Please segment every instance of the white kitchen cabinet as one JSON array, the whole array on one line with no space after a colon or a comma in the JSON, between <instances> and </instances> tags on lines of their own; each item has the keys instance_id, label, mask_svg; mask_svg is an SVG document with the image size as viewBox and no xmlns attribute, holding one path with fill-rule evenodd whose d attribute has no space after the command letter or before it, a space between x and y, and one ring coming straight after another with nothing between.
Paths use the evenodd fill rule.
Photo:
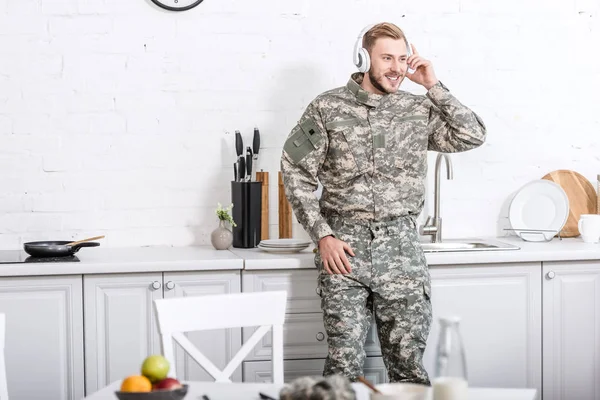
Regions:
<instances>
[{"instance_id":1,"label":"white kitchen cabinet","mask_svg":"<svg viewBox=\"0 0 600 400\"><path fill-rule=\"evenodd\" d=\"M92 393L116 380L140 373L141 363L147 355L160 353L160 340L155 318L153 301L163 296L162 285L163 287L162 273L111 274L89 275L84 276L84 289L86 376L86 393Z\"/></svg>"},{"instance_id":2,"label":"white kitchen cabinet","mask_svg":"<svg viewBox=\"0 0 600 400\"><path fill-rule=\"evenodd\" d=\"M304 376L313 376L317 377L322 376L325 359L304 359L302 360L288 360L284 361L284 382L290 382L297 378ZM251 361L243 363L244 371L244 381L247 382L257 383L272 382L271 373L271 363L268 361ZM375 384L384 383L388 382L386 370L383 361L381 357L366 357L364 367L364 376L369 380Z\"/></svg>"},{"instance_id":3,"label":"white kitchen cabinet","mask_svg":"<svg viewBox=\"0 0 600 400\"><path fill-rule=\"evenodd\" d=\"M197 296L232 293L237 293L241 292L240 271L223 272L174 272L164 273L164 298ZM234 329L222 329L206 331L192 332L185 334L195 346L220 369L224 369L228 363L240 349L242 341L240 328ZM210 381L215 380L178 346L180 345L175 345L175 356L179 378L192 381ZM240 366L231 377L232 381L242 382L242 367Z\"/></svg>"},{"instance_id":4,"label":"white kitchen cabinet","mask_svg":"<svg viewBox=\"0 0 600 400\"><path fill-rule=\"evenodd\" d=\"M6 314L6 345L5 349L8 391L10 400L32 400L53 399L80 400L84 394L84 373L82 293L82 275L67 276L21 277L4 277L0 279L0 313Z\"/></svg>"},{"instance_id":5,"label":"white kitchen cabinet","mask_svg":"<svg viewBox=\"0 0 600 400\"><path fill-rule=\"evenodd\" d=\"M142 361L149 355L162 353L160 339L153 302L156 299L163 298L240 292L240 271L227 272L213 272L106 274L84 276L85 341L86 363L86 392L90 394L116 380L122 379L128 375L139 374ZM224 366L232 354L241 347L241 328L229 330L224 336L224 331L212 331L192 333L188 337L219 366ZM184 372L177 378L191 380L212 380L191 360L181 352L178 345L177 357L178 371ZM241 371L237 371L233 378L241 381Z\"/></svg>"},{"instance_id":6,"label":"white kitchen cabinet","mask_svg":"<svg viewBox=\"0 0 600 400\"><path fill-rule=\"evenodd\" d=\"M544 262L543 269L543 364L544 369L543 390L543 400L600 399L600 261L580 261L578 262Z\"/></svg>"},{"instance_id":7,"label":"white kitchen cabinet","mask_svg":"<svg viewBox=\"0 0 600 400\"><path fill-rule=\"evenodd\" d=\"M447 267L431 268L432 286L433 323L424 357L425 366L432 377L434 372L434 361L439 332L439 324L437 318L443 316L457 316L461 318L460 330L465 346L469 382L470 386L509 388L535 388L541 392L542 371L541 364L541 263L526 263L524 264L468 265L457 267Z\"/></svg>"}]
</instances>

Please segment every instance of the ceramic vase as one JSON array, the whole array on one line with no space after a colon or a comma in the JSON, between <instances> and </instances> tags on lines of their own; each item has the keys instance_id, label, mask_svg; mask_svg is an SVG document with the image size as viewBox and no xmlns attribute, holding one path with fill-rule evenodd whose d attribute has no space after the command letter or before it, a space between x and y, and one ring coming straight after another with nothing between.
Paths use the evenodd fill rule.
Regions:
<instances>
[{"instance_id":1,"label":"ceramic vase","mask_svg":"<svg viewBox=\"0 0 600 400\"><path fill-rule=\"evenodd\" d=\"M214 248L218 250L225 250L229 248L232 244L233 239L233 235L231 231L225 227L225 224L223 220L219 220L219 225L216 229L212 231L211 236L211 242Z\"/></svg>"}]
</instances>

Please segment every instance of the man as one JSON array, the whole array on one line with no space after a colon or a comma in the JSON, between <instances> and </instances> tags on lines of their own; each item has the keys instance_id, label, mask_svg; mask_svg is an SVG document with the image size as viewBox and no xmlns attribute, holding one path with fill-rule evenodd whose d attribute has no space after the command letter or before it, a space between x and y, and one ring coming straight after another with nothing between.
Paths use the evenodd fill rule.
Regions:
<instances>
[{"instance_id":1,"label":"man","mask_svg":"<svg viewBox=\"0 0 600 400\"><path fill-rule=\"evenodd\" d=\"M358 66L368 73L353 73L346 86L325 92L311 102L284 144L281 161L286 194L298 220L318 246L314 262L319 270L318 284L328 341L328 354L323 375L342 374L353 380L363 374L364 342L374 314L384 361L390 380L430 384L422 359L432 320L430 275L419 240L416 219L423 209L427 168L427 151L460 152L476 148L484 142L486 134L484 123L475 113L460 103L437 78L431 62L421 57L414 46L410 55L404 33L394 24L382 23L374 26L363 35L362 46L369 53L360 57ZM426 88L425 97L398 90L404 77ZM319 180L324 188L319 202L314 194Z\"/></svg>"}]
</instances>

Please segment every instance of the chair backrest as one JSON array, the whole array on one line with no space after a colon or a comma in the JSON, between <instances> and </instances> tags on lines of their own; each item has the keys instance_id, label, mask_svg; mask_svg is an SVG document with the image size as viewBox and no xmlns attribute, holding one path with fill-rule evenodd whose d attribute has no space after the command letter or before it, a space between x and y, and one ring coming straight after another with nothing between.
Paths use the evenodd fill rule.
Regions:
<instances>
[{"instance_id":1,"label":"chair backrest","mask_svg":"<svg viewBox=\"0 0 600 400\"><path fill-rule=\"evenodd\" d=\"M230 378L233 373L263 336L270 330L272 335L272 373L274 383L283 384L283 327L287 297L287 291L269 291L267 292L212 295L165 299L158 299L154 301L161 338L163 355L171 363L170 376L176 377L176 372L173 348L173 341L177 342L188 354L218 382L231 382ZM258 326L258 328L246 342L222 371L218 368L191 343L184 333L204 330Z\"/></svg>"},{"instance_id":2,"label":"chair backrest","mask_svg":"<svg viewBox=\"0 0 600 400\"><path fill-rule=\"evenodd\" d=\"M5 330L6 322L4 314L0 313L0 400L8 400L8 394L7 383L6 370L4 350L5 348Z\"/></svg>"}]
</instances>

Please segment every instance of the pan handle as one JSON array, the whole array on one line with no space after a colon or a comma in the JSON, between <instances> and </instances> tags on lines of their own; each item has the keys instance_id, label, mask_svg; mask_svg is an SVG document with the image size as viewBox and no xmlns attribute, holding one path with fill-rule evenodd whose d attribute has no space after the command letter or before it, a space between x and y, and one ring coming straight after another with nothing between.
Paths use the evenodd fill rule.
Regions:
<instances>
[{"instance_id":1,"label":"pan handle","mask_svg":"<svg viewBox=\"0 0 600 400\"><path fill-rule=\"evenodd\" d=\"M74 253L78 252L80 248L85 247L95 247L100 246L100 243L96 242L87 242L78 244L71 246L70 245L72 253Z\"/></svg>"},{"instance_id":2,"label":"pan handle","mask_svg":"<svg viewBox=\"0 0 600 400\"><path fill-rule=\"evenodd\" d=\"M72 246L77 245L77 244L91 241L104 238L105 236L103 235L101 236L92 237L72 242L65 244L68 246Z\"/></svg>"}]
</instances>

